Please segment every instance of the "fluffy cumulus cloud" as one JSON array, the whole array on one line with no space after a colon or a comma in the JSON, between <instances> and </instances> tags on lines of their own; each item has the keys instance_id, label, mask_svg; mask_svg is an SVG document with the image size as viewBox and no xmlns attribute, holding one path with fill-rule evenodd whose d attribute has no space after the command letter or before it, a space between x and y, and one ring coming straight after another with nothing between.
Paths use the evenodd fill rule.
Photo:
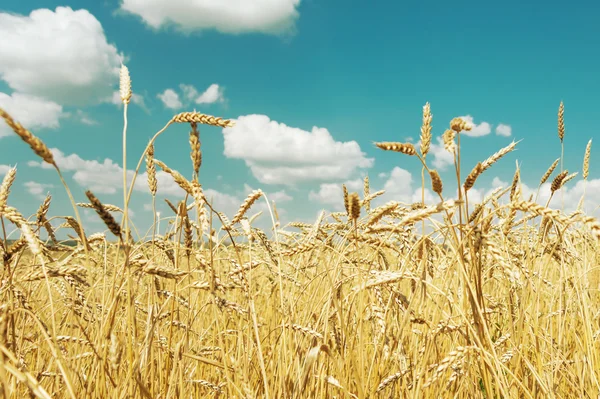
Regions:
<instances>
[{"instance_id":1,"label":"fluffy cumulus cloud","mask_svg":"<svg viewBox=\"0 0 600 399\"><path fill-rule=\"evenodd\" d=\"M373 206L377 206L391 200L409 204L416 202L421 202L422 196L420 181L415 186L412 174L408 171L399 167L395 167L388 173L386 173L386 179L382 187L372 183L370 189L372 193L381 190L385 190L384 194L373 201ZM309 192L309 200L320 205L326 205L328 209L332 209L335 211L342 211L344 207L343 202L343 196L342 183L324 183L319 186L319 190ZM363 179L355 179L344 182L349 192L358 192L362 199L363 183ZM425 203L430 204L439 202L439 198L427 188L425 190Z\"/></svg>"},{"instance_id":2,"label":"fluffy cumulus cloud","mask_svg":"<svg viewBox=\"0 0 600 399\"><path fill-rule=\"evenodd\" d=\"M174 90L170 89L166 89L163 93L158 94L157 96L162 102L165 107L171 109L180 109L183 105L178 94Z\"/></svg>"},{"instance_id":3,"label":"fluffy cumulus cloud","mask_svg":"<svg viewBox=\"0 0 600 399\"><path fill-rule=\"evenodd\" d=\"M92 190L96 194L115 194L122 191L123 171L122 167L112 160L107 158L102 161L84 159L76 154L67 155L58 149L52 148L54 159L63 172L73 172L72 177L81 187ZM246 197L253 189L245 184L244 190L234 195L223 193L213 189L205 189L204 193L208 201L212 202L216 209L232 218ZM162 171L157 171L158 195L167 195L182 199L185 194L169 174ZM284 190L273 192L266 192L269 201L275 201L277 205L289 201L293 198ZM146 172L137 176L134 188L136 192L149 193ZM30 193L43 197L44 190L51 186L28 181L26 185ZM46 169L53 169L50 165L36 161L29 161L28 166ZM266 204L263 200L252 207L256 211L269 212ZM127 170L128 183L133 179L134 170ZM0 175L9 170L9 166L0 165ZM285 210L278 208L280 216L285 214ZM144 210L151 210L150 206L143 206ZM159 204L159 210L163 209L163 205Z\"/></svg>"},{"instance_id":4,"label":"fluffy cumulus cloud","mask_svg":"<svg viewBox=\"0 0 600 399\"><path fill-rule=\"evenodd\" d=\"M567 214L576 211L584 195L583 210L586 214L596 217L600 217L600 179L592 179L586 182L580 179L570 182L552 197L549 207L553 209L561 209ZM420 176L416 180L410 172L399 167L395 167L391 170L382 186L377 184L371 184L371 192L386 190L384 194L373 201L371 206L378 206L392 200L407 204L423 201ZM341 183L325 183L320 185L319 190L311 191L308 196L310 201L321 207L334 211L343 211L343 196ZM511 186L511 181L505 181L498 177L494 177L491 181L485 184L476 183L475 187L468 191L469 205L471 209L497 188L507 188ZM538 187L534 185L530 186L522 182L521 184L522 198L527 200L531 195L540 204L545 205L551 194L550 183L546 183L541 186L538 197ZM429 205L439 203L439 197L431 191L428 180L426 180L425 197L425 203ZM358 191L362 199L362 179L345 181L349 191ZM443 195L445 199L455 199L458 195L455 187L449 182L444 188ZM508 194L499 201L505 205L508 201Z\"/></svg>"},{"instance_id":5,"label":"fluffy cumulus cloud","mask_svg":"<svg viewBox=\"0 0 600 399\"><path fill-rule=\"evenodd\" d=\"M121 60L116 47L108 42L100 22L88 10L74 10L68 7L57 7L55 11L48 9L36 9L26 16L6 13L0 13L0 57L0 77L13 91L39 97L63 105L80 105L100 102L109 97L117 78Z\"/></svg>"},{"instance_id":6,"label":"fluffy cumulus cloud","mask_svg":"<svg viewBox=\"0 0 600 399\"><path fill-rule=\"evenodd\" d=\"M33 181L29 181L24 183L24 185L29 193L35 196L36 198L41 199L45 198L46 194L47 193L49 189L55 187L51 184L44 184Z\"/></svg>"},{"instance_id":7,"label":"fluffy cumulus cloud","mask_svg":"<svg viewBox=\"0 0 600 399\"><path fill-rule=\"evenodd\" d=\"M454 155L446 150L444 147L443 141L441 137L437 137L434 143L433 140L430 147L430 153L433 157L433 161L432 163L435 168L441 170L446 170L449 166L454 164Z\"/></svg>"},{"instance_id":8,"label":"fluffy cumulus cloud","mask_svg":"<svg viewBox=\"0 0 600 399\"><path fill-rule=\"evenodd\" d=\"M510 137L512 134L512 130L511 126L504 124L498 124L495 130L496 134L502 136L506 137Z\"/></svg>"},{"instance_id":9,"label":"fluffy cumulus cloud","mask_svg":"<svg viewBox=\"0 0 600 399\"><path fill-rule=\"evenodd\" d=\"M478 124L474 123L474 118L470 115L465 116L461 116L460 118L466 121L471 126L471 130L462 132L461 134L472 137L479 137L487 135L491 132L491 125L487 122L482 122Z\"/></svg>"},{"instance_id":10,"label":"fluffy cumulus cloud","mask_svg":"<svg viewBox=\"0 0 600 399\"><path fill-rule=\"evenodd\" d=\"M190 104L192 102L196 104L206 104L221 103L225 102L224 89L217 84L211 84L203 93L199 93L193 85L179 84L180 93L177 93L174 89L168 88L163 92L157 95L165 107L171 109L179 109Z\"/></svg>"},{"instance_id":11,"label":"fluffy cumulus cloud","mask_svg":"<svg viewBox=\"0 0 600 399\"><path fill-rule=\"evenodd\" d=\"M24 126L31 130L42 128L49 128L54 129L58 127L60 118L65 116L62 106L54 102L45 100L39 97L27 94L17 93L10 95L0 92L0 107L10 114L13 118ZM0 123L0 137L13 134L9 127L4 123Z\"/></svg>"},{"instance_id":12,"label":"fluffy cumulus cloud","mask_svg":"<svg viewBox=\"0 0 600 399\"><path fill-rule=\"evenodd\" d=\"M90 117L87 113L81 110L77 110L74 116L81 123L90 126L99 124L98 123L98 122Z\"/></svg>"},{"instance_id":13,"label":"fluffy cumulus cloud","mask_svg":"<svg viewBox=\"0 0 600 399\"><path fill-rule=\"evenodd\" d=\"M270 34L279 34L293 32L299 14L297 9L301 0L229 0L225 1L201 0L121 0L121 10L141 17L144 22L150 26L157 29L168 25L173 25L179 30L186 32L205 30L216 30L223 33L234 34L249 32L260 32Z\"/></svg>"},{"instance_id":14,"label":"fluffy cumulus cloud","mask_svg":"<svg viewBox=\"0 0 600 399\"><path fill-rule=\"evenodd\" d=\"M317 203L331 206L336 211L340 211L344 209L343 200L343 191L341 183L325 183L320 185L318 191L311 190L309 193L309 200ZM350 192L362 192L363 186L363 180L359 179L352 180L349 180L343 183Z\"/></svg>"},{"instance_id":15,"label":"fluffy cumulus cloud","mask_svg":"<svg viewBox=\"0 0 600 399\"><path fill-rule=\"evenodd\" d=\"M223 89L217 84L211 84L202 94L195 99L196 104L209 104L217 102L224 102L224 96Z\"/></svg>"},{"instance_id":16,"label":"fluffy cumulus cloud","mask_svg":"<svg viewBox=\"0 0 600 399\"><path fill-rule=\"evenodd\" d=\"M122 189L123 175L123 171L122 167L112 160L107 158L102 161L82 159L79 155L75 154L66 155L56 147L51 149L57 164L63 171L74 172L72 177L79 185L96 193L109 194L114 194ZM157 176L159 193L163 194L178 195L183 194L182 189L173 181L172 177L163 171L158 171ZM146 174L142 173L136 178L136 182L134 188L137 191L148 192L148 188L146 182ZM32 167L40 167L44 169L52 169L52 166L38 161L31 161L27 164ZM134 173L132 170L127 170L128 181L132 180Z\"/></svg>"},{"instance_id":17,"label":"fluffy cumulus cloud","mask_svg":"<svg viewBox=\"0 0 600 399\"><path fill-rule=\"evenodd\" d=\"M225 152L226 157L244 160L256 178L262 183L291 185L302 181L337 180L349 178L357 169L372 167L373 159L366 158L356 141L342 142L336 141L326 128L313 127L310 132L270 120L266 115L248 115L237 118L235 127L223 129Z\"/></svg>"},{"instance_id":18,"label":"fluffy cumulus cloud","mask_svg":"<svg viewBox=\"0 0 600 399\"><path fill-rule=\"evenodd\" d=\"M11 168L11 166L7 165L0 164L0 176L3 177Z\"/></svg>"}]
</instances>

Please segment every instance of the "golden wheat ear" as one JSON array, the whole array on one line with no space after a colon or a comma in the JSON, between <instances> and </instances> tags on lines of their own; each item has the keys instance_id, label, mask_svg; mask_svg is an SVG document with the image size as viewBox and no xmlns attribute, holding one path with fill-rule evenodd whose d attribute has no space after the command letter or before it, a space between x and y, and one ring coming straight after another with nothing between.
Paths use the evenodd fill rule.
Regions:
<instances>
[{"instance_id":1,"label":"golden wheat ear","mask_svg":"<svg viewBox=\"0 0 600 399\"><path fill-rule=\"evenodd\" d=\"M4 110L0 107L0 117L2 117L10 128L25 142L29 145L36 154L46 162L51 165L56 166L52 153L46 145L37 137L19 123L14 121L12 117Z\"/></svg>"}]
</instances>

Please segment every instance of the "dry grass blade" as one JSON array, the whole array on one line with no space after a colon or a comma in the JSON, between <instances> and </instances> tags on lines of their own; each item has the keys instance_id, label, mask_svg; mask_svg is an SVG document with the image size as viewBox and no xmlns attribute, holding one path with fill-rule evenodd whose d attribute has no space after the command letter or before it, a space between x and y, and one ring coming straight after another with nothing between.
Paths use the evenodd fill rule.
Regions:
<instances>
[{"instance_id":1,"label":"dry grass blade","mask_svg":"<svg viewBox=\"0 0 600 399\"><path fill-rule=\"evenodd\" d=\"M316 362L321 351L329 355L331 355L328 345L319 345L310 349L305 358L302 370L302 374L300 378L297 383L298 389L297 391L301 394L305 391L308 378L310 372L313 366Z\"/></svg>"}]
</instances>

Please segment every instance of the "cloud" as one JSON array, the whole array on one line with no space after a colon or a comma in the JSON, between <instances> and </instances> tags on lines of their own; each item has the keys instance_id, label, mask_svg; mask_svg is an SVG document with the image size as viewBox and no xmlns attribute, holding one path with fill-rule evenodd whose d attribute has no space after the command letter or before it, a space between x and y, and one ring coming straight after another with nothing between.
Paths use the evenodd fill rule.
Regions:
<instances>
[{"instance_id":1,"label":"cloud","mask_svg":"<svg viewBox=\"0 0 600 399\"><path fill-rule=\"evenodd\" d=\"M33 195L37 198L43 200L45 197L48 190L46 189L51 188L55 186L51 184L44 184L32 181L29 181L24 183L24 185L27 189L28 192Z\"/></svg>"},{"instance_id":2,"label":"cloud","mask_svg":"<svg viewBox=\"0 0 600 399\"><path fill-rule=\"evenodd\" d=\"M277 203L285 202L293 200L292 199L292 197L284 190L279 190L281 191L273 192L269 192L265 193L270 201L274 201ZM244 193L246 196L256 189L253 188L247 184L244 184Z\"/></svg>"},{"instance_id":3,"label":"cloud","mask_svg":"<svg viewBox=\"0 0 600 399\"><path fill-rule=\"evenodd\" d=\"M430 150L431 155L434 157L433 162L434 167L440 170L446 170L448 166L453 165L454 163L454 155L446 150L444 147L443 139L440 137L436 138L437 143L433 142L431 143Z\"/></svg>"},{"instance_id":4,"label":"cloud","mask_svg":"<svg viewBox=\"0 0 600 399\"><path fill-rule=\"evenodd\" d=\"M195 100L198 96L198 91L193 85L181 84L179 86L182 92L184 97L189 100Z\"/></svg>"},{"instance_id":5,"label":"cloud","mask_svg":"<svg viewBox=\"0 0 600 399\"><path fill-rule=\"evenodd\" d=\"M12 167L8 165L6 165L0 164L0 176L4 177L4 176Z\"/></svg>"},{"instance_id":6,"label":"cloud","mask_svg":"<svg viewBox=\"0 0 600 399\"><path fill-rule=\"evenodd\" d=\"M52 148L54 159L63 172L74 172L72 178L81 186L97 194L104 194L109 195L119 193L122 189L123 169L114 161L107 158L102 161L86 160L75 154L66 155L58 149ZM205 196L209 201L213 200L216 210L223 212L231 218L237 211L248 193L253 190L250 186L244 185L244 192L237 195L231 195L211 189L204 189ZM157 175L158 195L171 195L179 199L183 198L185 194L169 174L158 170ZM147 182L147 175L145 172L138 175L133 189L137 192L149 193ZM279 204L293 199L283 190L271 193L266 192L269 199ZM29 161L28 166L46 169L52 169L48 164L35 161ZM253 210L268 212L267 204L263 201L253 206ZM129 184L134 176L134 170L128 170L127 175ZM285 210L278 207L279 216L284 214ZM163 209L160 204L158 210ZM143 210L149 208L144 206Z\"/></svg>"},{"instance_id":7,"label":"cloud","mask_svg":"<svg viewBox=\"0 0 600 399\"><path fill-rule=\"evenodd\" d=\"M76 115L80 122L84 124L89 126L98 124L98 122L92 119L88 114L81 110L77 110Z\"/></svg>"},{"instance_id":8,"label":"cloud","mask_svg":"<svg viewBox=\"0 0 600 399\"><path fill-rule=\"evenodd\" d=\"M122 190L123 178L123 168L111 159L106 158L101 162L94 160L86 160L75 154L66 155L60 150L56 148L51 148L55 161L62 171L75 172L72 177L79 185L96 193L109 194L114 194ZM172 177L163 171L157 171L158 192L161 194L178 195L184 194L182 190L174 181ZM145 172L138 175L134 188L136 191L149 192L146 181L147 177ZM39 167L45 169L52 169L52 166L38 161L29 161L28 165L32 167ZM134 171L129 169L127 173L128 183L133 179Z\"/></svg>"},{"instance_id":9,"label":"cloud","mask_svg":"<svg viewBox=\"0 0 600 399\"><path fill-rule=\"evenodd\" d=\"M555 193L549 205L550 209L559 209L566 214L573 212L578 208L580 200L585 190L585 198L583 212L600 219L600 179L591 179L586 183L580 179L569 183L559 191ZM371 193L383 189L386 193L372 201L371 207L376 207L391 201L396 201L406 204L411 204L422 201L422 193L420 176L417 180L410 172L399 167L392 169L382 187L371 182ZM319 186L319 190L309 192L309 200L315 203L321 204L334 211L343 211L343 197L341 183L324 183ZM511 183L495 176L489 183L483 184L478 183L468 192L469 206L471 210L496 188L509 188ZM431 191L427 177L424 191L425 204L430 205L439 203L439 197ZM534 202L538 191L537 185L529 186L525 183L521 183L522 199L527 200L533 194ZM545 205L551 194L550 183L546 183L541 186L537 203ZM456 199L458 195L455 185L450 182L444 189L443 196L446 200L451 199ZM362 199L362 179L346 181L349 191L358 191ZM509 195L504 195L499 202L503 205L507 204Z\"/></svg>"},{"instance_id":10,"label":"cloud","mask_svg":"<svg viewBox=\"0 0 600 399\"><path fill-rule=\"evenodd\" d=\"M336 211L340 211L344 209L342 183L325 183L320 185L318 191L311 190L309 193L309 200L315 202L331 206ZM351 180L344 183L349 191L358 191L362 192L363 186L363 180L359 179Z\"/></svg>"},{"instance_id":11,"label":"cloud","mask_svg":"<svg viewBox=\"0 0 600 399\"><path fill-rule=\"evenodd\" d=\"M310 132L273 121L264 115L246 115L238 118L234 127L223 129L224 141L224 153L226 157L244 160L254 175L261 183L293 185L298 182L304 181L348 179L358 168L370 168L373 164L373 159L366 158L356 141L342 142L335 141L327 129L315 127Z\"/></svg>"},{"instance_id":12,"label":"cloud","mask_svg":"<svg viewBox=\"0 0 600 399\"><path fill-rule=\"evenodd\" d=\"M422 193L420 179L418 185L413 185L414 180L412 174L408 171L399 167L395 167L388 173L386 173L387 178L382 187L372 183L370 190L372 193L380 190L386 190L383 195L373 200L372 207L380 206L389 201L398 201L406 204L410 204L422 201ZM318 191L309 191L309 198L310 201L326 205L335 211L344 211L342 184L332 183L325 183L320 185ZM357 191L362 199L363 179L348 180L345 183L349 192ZM425 188L425 204L434 204L439 202L439 197L428 188Z\"/></svg>"},{"instance_id":13,"label":"cloud","mask_svg":"<svg viewBox=\"0 0 600 399\"><path fill-rule=\"evenodd\" d=\"M216 30L223 33L236 34L251 32L259 32L269 34L278 34L293 33L295 26L295 22L299 15L297 9L301 0L255 0L251 1L241 0L225 1L203 0L121 0L121 10L140 16L145 23L151 27L157 29L169 25L174 25L177 29L186 33L204 30Z\"/></svg>"},{"instance_id":14,"label":"cloud","mask_svg":"<svg viewBox=\"0 0 600 399\"><path fill-rule=\"evenodd\" d=\"M209 104L217 102L224 102L224 96L223 89L217 84L211 84L200 96L195 99L196 104Z\"/></svg>"},{"instance_id":15,"label":"cloud","mask_svg":"<svg viewBox=\"0 0 600 399\"><path fill-rule=\"evenodd\" d=\"M218 102L225 103L224 89L217 84L211 84L203 93L199 94L198 90L192 85L180 84L181 96L174 90L169 88L162 93L158 94L157 96L163 103L166 108L173 109L181 109L184 105L187 106L190 102L194 102L197 104L210 104Z\"/></svg>"},{"instance_id":16,"label":"cloud","mask_svg":"<svg viewBox=\"0 0 600 399\"><path fill-rule=\"evenodd\" d=\"M385 194L381 197L380 201L385 202L393 200L409 204L422 201L422 194L420 178L418 187L413 187L413 179L412 174L408 171L399 167L394 167L390 173L388 180L384 183L383 190L385 190ZM425 188L425 204L431 204L439 202L439 197L435 194L431 192L429 188Z\"/></svg>"},{"instance_id":17,"label":"cloud","mask_svg":"<svg viewBox=\"0 0 600 399\"><path fill-rule=\"evenodd\" d=\"M511 136L512 132L512 130L511 126L504 124L500 124L496 127L495 131L497 135L508 137Z\"/></svg>"},{"instance_id":18,"label":"cloud","mask_svg":"<svg viewBox=\"0 0 600 399\"><path fill-rule=\"evenodd\" d=\"M66 116L61 105L35 96L19 93L14 93L10 95L0 92L0 107L10 114L14 120L20 123L29 130L33 130L43 128L55 129L59 127L59 118ZM12 134L12 130L3 122L0 125L0 137L6 136Z\"/></svg>"},{"instance_id":19,"label":"cloud","mask_svg":"<svg viewBox=\"0 0 600 399\"><path fill-rule=\"evenodd\" d=\"M459 117L472 126L472 129L469 131L464 131L460 133L463 135L474 137L479 137L487 135L491 132L491 125L487 122L482 122L479 124L475 124L472 116L468 115Z\"/></svg>"},{"instance_id":20,"label":"cloud","mask_svg":"<svg viewBox=\"0 0 600 399\"><path fill-rule=\"evenodd\" d=\"M179 96L174 90L170 89L166 89L163 93L156 95L163 103L166 108L173 109L180 109L183 105L179 98Z\"/></svg>"},{"instance_id":21,"label":"cloud","mask_svg":"<svg viewBox=\"0 0 600 399\"><path fill-rule=\"evenodd\" d=\"M55 11L47 9L36 9L27 16L5 13L0 13L0 60L0 77L14 91L42 98L63 105L81 105L101 102L109 96L117 79L121 58L115 46L108 43L100 22L88 11L84 9L75 11L68 7L57 7Z\"/></svg>"}]
</instances>

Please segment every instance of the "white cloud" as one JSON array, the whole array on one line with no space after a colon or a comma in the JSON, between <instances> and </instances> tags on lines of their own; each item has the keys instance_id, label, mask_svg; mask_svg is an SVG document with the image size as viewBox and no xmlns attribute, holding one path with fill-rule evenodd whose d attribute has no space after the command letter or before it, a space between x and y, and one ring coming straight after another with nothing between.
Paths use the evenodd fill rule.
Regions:
<instances>
[{"instance_id":1,"label":"white cloud","mask_svg":"<svg viewBox=\"0 0 600 399\"><path fill-rule=\"evenodd\" d=\"M24 183L24 185L27 189L28 192L33 195L37 198L40 199L44 199L48 190L46 189L51 188L55 186L51 184L44 184L32 181L29 181Z\"/></svg>"},{"instance_id":2,"label":"white cloud","mask_svg":"<svg viewBox=\"0 0 600 399\"><path fill-rule=\"evenodd\" d=\"M499 187L507 187L509 183L502 180L498 177L494 177L491 184L493 189L495 189Z\"/></svg>"},{"instance_id":3,"label":"white cloud","mask_svg":"<svg viewBox=\"0 0 600 399\"><path fill-rule=\"evenodd\" d=\"M166 108L173 109L180 109L183 105L179 98L179 96L174 90L170 89L166 89L163 93L156 95L163 103Z\"/></svg>"},{"instance_id":4,"label":"white cloud","mask_svg":"<svg viewBox=\"0 0 600 399\"><path fill-rule=\"evenodd\" d=\"M64 113L66 117L67 116L71 116L81 123L90 126L99 124L98 123L98 122L90 117L87 113L80 109L76 110L75 114L69 113Z\"/></svg>"},{"instance_id":5,"label":"white cloud","mask_svg":"<svg viewBox=\"0 0 600 399\"><path fill-rule=\"evenodd\" d=\"M179 86L182 92L184 97L189 100L195 100L198 96L198 91L193 85L181 84Z\"/></svg>"},{"instance_id":6,"label":"white cloud","mask_svg":"<svg viewBox=\"0 0 600 399\"><path fill-rule=\"evenodd\" d=\"M430 148L430 154L434 157L433 162L434 167L440 170L446 170L448 166L453 165L454 163L454 155L446 150L444 146L443 140L440 136L436 138L437 143L432 142Z\"/></svg>"},{"instance_id":7,"label":"white cloud","mask_svg":"<svg viewBox=\"0 0 600 399\"><path fill-rule=\"evenodd\" d=\"M413 179L412 174L408 171L399 167L394 167L390 173L388 180L385 183L383 189L385 193L379 201L386 202L392 200L399 201L407 204L411 204L417 202L421 202L422 198L421 182L419 181L418 187L413 187ZM425 191L425 203L428 204L439 202L439 197L428 189L426 185ZM429 184L427 180L425 185Z\"/></svg>"},{"instance_id":8,"label":"white cloud","mask_svg":"<svg viewBox=\"0 0 600 399\"><path fill-rule=\"evenodd\" d=\"M122 190L123 168L108 157L101 162L94 160L86 160L75 154L66 155L60 150L56 148L51 148L55 161L62 171L66 171L75 172L72 177L79 185L96 193L109 194L114 194ZM179 195L183 193L182 189L174 182L172 177L163 171L158 171L157 176L158 192L162 194ZM138 175L134 188L136 191L149 192L146 181L147 176L145 172ZM53 166L36 161L29 161L28 165L34 167L40 167L44 169L51 169ZM132 180L134 174L134 170L128 170L127 174L128 182Z\"/></svg>"},{"instance_id":9,"label":"white cloud","mask_svg":"<svg viewBox=\"0 0 600 399\"><path fill-rule=\"evenodd\" d=\"M121 0L121 10L140 16L145 23L152 27L157 29L167 25L175 25L177 29L186 32L213 29L224 33L237 34L247 32L258 32L276 34L294 32L295 22L299 15L297 9L301 0L231 0L225 1L203 0Z\"/></svg>"},{"instance_id":10,"label":"white cloud","mask_svg":"<svg viewBox=\"0 0 600 399\"><path fill-rule=\"evenodd\" d=\"M75 172L72 177L81 186L97 194L112 194L121 193L122 187L123 169L113 160L106 158L101 162L94 160L86 160L75 154L66 155L56 148L51 148L54 159L63 172ZM248 186L244 186L245 194L237 195L226 194L212 189L205 189L204 194L209 201L213 200L216 210L223 212L231 218L237 211L248 193L253 190ZM162 171L157 171L158 195L170 195L182 199L185 193L174 181L170 175ZM137 176L134 191L148 193L147 175L145 172ZM284 190L271 193L267 193L269 200L273 200L278 204L292 199ZM32 167L39 167L45 169L51 169L48 164L35 161L31 161L27 164ZM253 205L253 210L267 212L268 209L263 199L262 203ZM127 177L129 184L134 176L134 170L128 170ZM284 214L285 210L278 207L279 216ZM142 209L152 209L144 205Z\"/></svg>"},{"instance_id":11,"label":"white cloud","mask_svg":"<svg viewBox=\"0 0 600 399\"><path fill-rule=\"evenodd\" d=\"M225 102L224 91L218 84L211 84L201 95L193 85L180 84L181 96L174 90L170 88L166 89L163 93L159 93L157 96L162 102L165 107L171 109L179 109L186 105L191 101L197 104L209 104L217 102ZM120 101L120 97L118 97L116 101Z\"/></svg>"},{"instance_id":12,"label":"white cloud","mask_svg":"<svg viewBox=\"0 0 600 399\"><path fill-rule=\"evenodd\" d=\"M497 135L508 137L511 136L512 132L512 130L511 126L504 124L500 124L496 127L495 131Z\"/></svg>"},{"instance_id":13,"label":"white cloud","mask_svg":"<svg viewBox=\"0 0 600 399\"><path fill-rule=\"evenodd\" d=\"M5 13L0 13L0 60L0 77L14 91L44 98L62 105L80 105L100 102L110 94L117 79L121 58L115 46L108 43L100 22L88 11L84 9L75 11L68 7L57 7L55 11L47 9L36 9L27 16Z\"/></svg>"},{"instance_id":14,"label":"white cloud","mask_svg":"<svg viewBox=\"0 0 600 399\"><path fill-rule=\"evenodd\" d=\"M464 131L460 134L472 137L479 137L487 135L491 132L491 125L487 122L482 122L479 124L474 123L473 117L469 115L459 117L472 126L472 129L469 131Z\"/></svg>"},{"instance_id":15,"label":"white cloud","mask_svg":"<svg viewBox=\"0 0 600 399\"><path fill-rule=\"evenodd\" d=\"M12 167L8 165L4 165L0 164L0 176L4 177L4 176Z\"/></svg>"},{"instance_id":16,"label":"white cloud","mask_svg":"<svg viewBox=\"0 0 600 399\"><path fill-rule=\"evenodd\" d=\"M59 119L65 116L62 106L56 103L42 99L42 98L26 94L18 93L14 93L10 95L0 92L0 107L10 114L14 120L20 123L29 130L44 128L56 129L59 125ZM6 136L12 134L12 130L2 121L0 124L0 137Z\"/></svg>"},{"instance_id":17,"label":"white cloud","mask_svg":"<svg viewBox=\"0 0 600 399\"><path fill-rule=\"evenodd\" d=\"M320 185L318 191L311 190L309 193L309 200L319 203L329 205L336 211L340 211L344 209L342 183L325 183ZM344 183L349 191L358 191L362 192L363 182L360 178L359 179L351 180Z\"/></svg>"},{"instance_id":18,"label":"white cloud","mask_svg":"<svg viewBox=\"0 0 600 399\"><path fill-rule=\"evenodd\" d=\"M397 201L407 204L421 202L422 194L420 177L417 182L409 171L396 167L388 175L383 187L379 187L375 184L371 184L371 193L381 189L385 190L385 194L375 199L372 204L372 208L390 201ZM549 205L553 209L560 209L566 214L574 212L577 208L584 192L585 182L581 179L569 183L559 191L555 193ZM341 184L325 183L321 184L318 191L310 191L309 200L317 203L326 205L335 211L343 211L343 197ZM584 213L599 218L600 216L600 179L593 179L588 181L585 190ZM470 209L480 202L495 189L500 187L505 188L509 187L511 183L504 181L498 177L494 177L490 183L485 185L477 185L468 192L469 204ZM439 202L439 197L430 190L430 180L426 176L425 199L425 204L434 204ZM530 186L521 182L522 198L527 201L533 193L534 201L538 190L537 186ZM545 205L550 196L550 183L546 183L541 187L537 203ZM362 199L362 180L358 179L346 182L350 191L358 191ZM455 187L450 183L444 189L443 197L446 199L457 198L458 194ZM500 204L506 204L508 200L508 194L500 200Z\"/></svg>"},{"instance_id":19,"label":"white cloud","mask_svg":"<svg viewBox=\"0 0 600 399\"><path fill-rule=\"evenodd\" d=\"M273 192L267 192L265 193L270 201L274 201L277 203L286 202L292 200L292 197L284 190L279 190L281 191ZM244 193L247 197L251 192L256 190L247 184L244 184Z\"/></svg>"},{"instance_id":20,"label":"white cloud","mask_svg":"<svg viewBox=\"0 0 600 399\"><path fill-rule=\"evenodd\" d=\"M266 115L247 115L238 118L234 127L223 129L225 145L224 153L228 158L243 159L250 168L254 176L262 183L291 185L302 181L347 179L357 168L370 168L374 160L367 158L356 141L342 142L335 141L327 129L315 127L309 132L270 120Z\"/></svg>"},{"instance_id":21,"label":"white cloud","mask_svg":"<svg viewBox=\"0 0 600 399\"><path fill-rule=\"evenodd\" d=\"M211 84L200 96L195 99L196 104L209 104L217 102L224 102L224 96L223 89L217 84Z\"/></svg>"}]
</instances>

